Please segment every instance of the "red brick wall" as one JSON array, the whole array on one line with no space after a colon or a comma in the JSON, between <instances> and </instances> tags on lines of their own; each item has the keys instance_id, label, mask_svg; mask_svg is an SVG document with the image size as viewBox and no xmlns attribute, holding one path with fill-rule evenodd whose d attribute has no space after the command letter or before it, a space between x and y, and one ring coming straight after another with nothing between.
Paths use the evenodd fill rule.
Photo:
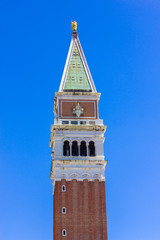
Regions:
<instances>
[{"instance_id":1,"label":"red brick wall","mask_svg":"<svg viewBox=\"0 0 160 240\"><path fill-rule=\"evenodd\" d=\"M100 182L99 180L91 181L91 182L87 180L81 181L74 180L70 181L63 180L55 182L54 203L54 240L107 240L107 231L106 212L105 189L105 182ZM62 236L62 229L67 229L67 236ZM66 186L66 192L61 192L61 188L62 184ZM66 207L66 214L62 214L62 207Z\"/></svg>"},{"instance_id":2,"label":"red brick wall","mask_svg":"<svg viewBox=\"0 0 160 240\"><path fill-rule=\"evenodd\" d=\"M59 118L75 118L75 115L73 113L73 108L75 108L77 103L79 103L82 108L84 108L84 113L78 118L90 118L97 119L98 117L97 111L98 113L97 106L97 102L96 100L80 101L82 100L77 101L73 100L68 100L62 99L64 100L59 100Z\"/></svg>"}]
</instances>

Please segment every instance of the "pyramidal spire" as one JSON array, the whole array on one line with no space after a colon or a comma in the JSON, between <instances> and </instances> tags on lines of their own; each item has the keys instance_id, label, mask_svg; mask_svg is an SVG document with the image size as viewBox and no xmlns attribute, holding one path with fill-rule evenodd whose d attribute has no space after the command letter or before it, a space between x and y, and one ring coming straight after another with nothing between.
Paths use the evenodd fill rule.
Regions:
<instances>
[{"instance_id":1,"label":"pyramidal spire","mask_svg":"<svg viewBox=\"0 0 160 240\"><path fill-rule=\"evenodd\" d=\"M59 92L70 92L74 91L85 92L96 92L96 90L90 71L84 54L78 37L77 28L77 21L76 23L75 21L71 23L72 29L72 37L66 62L60 85Z\"/></svg>"}]
</instances>

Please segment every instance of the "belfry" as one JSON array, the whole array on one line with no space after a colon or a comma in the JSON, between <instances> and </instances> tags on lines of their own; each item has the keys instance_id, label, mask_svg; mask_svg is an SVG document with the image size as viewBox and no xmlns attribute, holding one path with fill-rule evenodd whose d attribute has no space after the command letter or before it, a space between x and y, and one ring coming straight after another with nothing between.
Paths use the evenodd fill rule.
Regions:
<instances>
[{"instance_id":1,"label":"belfry","mask_svg":"<svg viewBox=\"0 0 160 240\"><path fill-rule=\"evenodd\" d=\"M54 123L51 127L50 147L52 148L52 155L51 178L53 182L53 207L54 211L53 215L54 233L54 240L107 240L106 200L105 195L105 170L106 162L104 158L104 151L103 147L104 141L104 133L107 127L103 125L103 120L99 119L99 114L98 105L101 93L97 93L88 65L79 40L77 30L77 24L74 20L72 23L72 35L71 42L60 86L59 91L55 93L54 104L54 112L55 116Z\"/></svg>"}]
</instances>

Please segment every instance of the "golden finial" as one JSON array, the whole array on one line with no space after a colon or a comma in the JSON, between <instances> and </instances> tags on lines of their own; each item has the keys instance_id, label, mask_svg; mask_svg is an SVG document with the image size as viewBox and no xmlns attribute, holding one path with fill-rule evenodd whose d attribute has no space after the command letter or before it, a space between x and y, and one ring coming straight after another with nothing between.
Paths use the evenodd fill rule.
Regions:
<instances>
[{"instance_id":1,"label":"golden finial","mask_svg":"<svg viewBox=\"0 0 160 240\"><path fill-rule=\"evenodd\" d=\"M73 31L77 31L77 22L76 21L72 22L71 20L71 26Z\"/></svg>"}]
</instances>

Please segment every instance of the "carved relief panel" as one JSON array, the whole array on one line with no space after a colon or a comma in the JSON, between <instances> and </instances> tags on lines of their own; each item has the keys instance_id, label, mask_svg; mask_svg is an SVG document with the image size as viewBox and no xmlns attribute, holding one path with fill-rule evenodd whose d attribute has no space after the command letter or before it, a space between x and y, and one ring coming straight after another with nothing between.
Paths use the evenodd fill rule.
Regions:
<instances>
[{"instance_id":1,"label":"carved relief panel","mask_svg":"<svg viewBox=\"0 0 160 240\"><path fill-rule=\"evenodd\" d=\"M97 109L97 100L76 100L60 99L58 102L58 114L59 118L79 118L92 119L96 119L98 118Z\"/></svg>"}]
</instances>

